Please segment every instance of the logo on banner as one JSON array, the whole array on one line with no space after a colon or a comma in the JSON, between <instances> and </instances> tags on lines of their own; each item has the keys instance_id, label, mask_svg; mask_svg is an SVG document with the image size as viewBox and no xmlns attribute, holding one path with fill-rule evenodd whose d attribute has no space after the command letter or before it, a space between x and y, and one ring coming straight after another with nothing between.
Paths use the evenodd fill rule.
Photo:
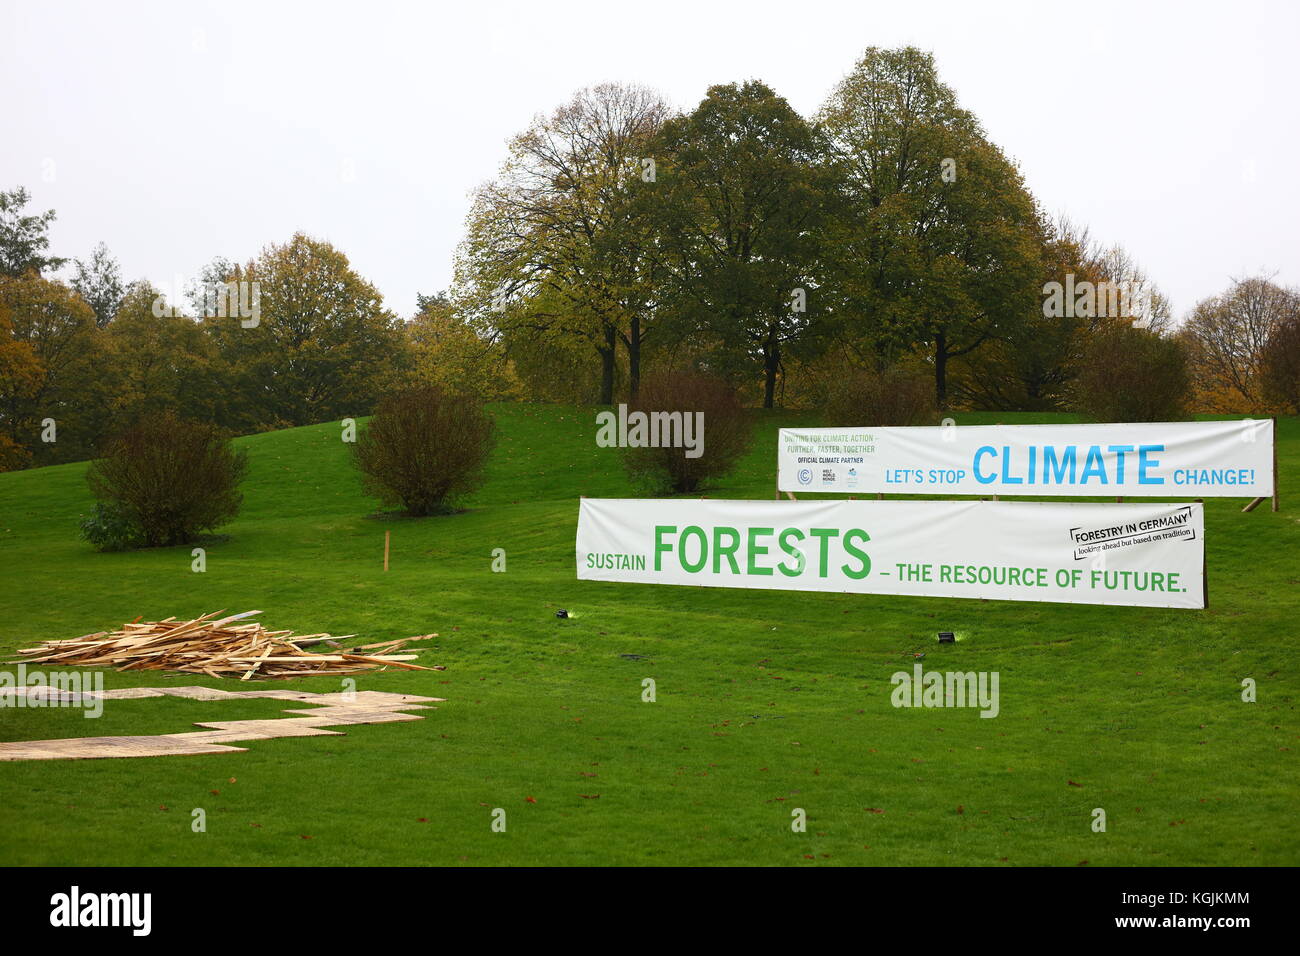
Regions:
<instances>
[{"instance_id":1,"label":"logo on banner","mask_svg":"<svg viewBox=\"0 0 1300 956\"><path fill-rule=\"evenodd\" d=\"M812 483L813 475L811 469L807 468L801 468L798 473L798 479L801 485L808 485Z\"/></svg>"},{"instance_id":2,"label":"logo on banner","mask_svg":"<svg viewBox=\"0 0 1300 956\"><path fill-rule=\"evenodd\" d=\"M1074 558L1078 560L1108 551L1157 541L1180 540L1195 540L1195 529L1192 524L1192 510L1188 505L1172 513L1109 527L1073 528L1068 532L1075 545Z\"/></svg>"}]
</instances>

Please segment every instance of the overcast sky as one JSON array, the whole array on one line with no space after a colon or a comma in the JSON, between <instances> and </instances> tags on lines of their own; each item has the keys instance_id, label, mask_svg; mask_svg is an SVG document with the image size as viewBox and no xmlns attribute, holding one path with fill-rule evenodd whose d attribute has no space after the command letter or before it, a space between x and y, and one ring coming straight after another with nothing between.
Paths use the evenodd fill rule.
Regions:
<instances>
[{"instance_id":1,"label":"overcast sky","mask_svg":"<svg viewBox=\"0 0 1300 956\"><path fill-rule=\"evenodd\" d=\"M427 3L350 2L84 3L0 0L0 188L28 187L37 209L54 208L53 254L85 257L101 239L121 261L126 279L147 278L165 289L219 255L242 261L301 230L336 244L402 316L413 313L416 294L447 286L472 187L496 173L508 138L585 86L614 80L656 87L678 108L691 109L714 83L760 78L809 116L867 46L915 45L935 52L941 76L1022 170L1029 187L1048 211L1066 213L1104 242L1122 242L1182 313L1236 276L1265 271L1300 286L1297 94L1300 89L1300 4L1289 2L1144 3L688 2L641 0Z\"/></svg>"}]
</instances>

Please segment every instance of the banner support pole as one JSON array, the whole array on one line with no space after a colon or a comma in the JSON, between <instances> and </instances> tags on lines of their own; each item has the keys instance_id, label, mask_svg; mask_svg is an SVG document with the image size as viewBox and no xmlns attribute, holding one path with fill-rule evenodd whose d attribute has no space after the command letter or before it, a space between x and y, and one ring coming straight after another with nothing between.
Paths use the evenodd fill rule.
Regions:
<instances>
[{"instance_id":1,"label":"banner support pole","mask_svg":"<svg viewBox=\"0 0 1300 956\"><path fill-rule=\"evenodd\" d=\"M1272 463L1274 490L1272 498L1272 511L1275 513L1279 511L1279 492L1277 458L1277 420L1276 416L1272 416L1273 428L1272 427L1273 441L1273 459Z\"/></svg>"},{"instance_id":2,"label":"banner support pole","mask_svg":"<svg viewBox=\"0 0 1300 956\"><path fill-rule=\"evenodd\" d=\"M1209 609L1208 582L1208 572L1205 546L1203 543L1202 550L1202 573L1203 595L1203 609ZM1193 499L1198 503L1203 503L1203 499ZM1202 515L1204 529L1204 509Z\"/></svg>"}]
</instances>

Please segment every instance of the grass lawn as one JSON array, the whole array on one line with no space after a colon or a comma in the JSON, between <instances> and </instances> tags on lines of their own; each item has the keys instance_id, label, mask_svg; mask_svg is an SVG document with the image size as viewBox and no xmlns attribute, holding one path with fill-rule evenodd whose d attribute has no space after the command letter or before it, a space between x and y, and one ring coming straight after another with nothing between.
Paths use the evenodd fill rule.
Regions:
<instances>
[{"instance_id":1,"label":"grass lawn","mask_svg":"<svg viewBox=\"0 0 1300 956\"><path fill-rule=\"evenodd\" d=\"M77 520L91 505L81 463L0 475L0 657L40 639L72 637L132 620L262 608L267 626L358 635L355 644L438 631L437 649L421 657L448 670L361 675L357 688L447 697L420 722L345 728L347 736L246 742L247 753L187 757L0 763L0 864L106 865L427 864L1297 865L1299 859L1295 635L1300 609L1300 419L1278 421L1282 512L1240 513L1241 499L1206 501L1210 609L1198 611L608 584L575 580L574 543L578 497L631 495L615 450L595 447L594 409L515 405L496 407L500 437L487 482L461 515L417 520L373 516L334 424L240 438L251 459L242 515L206 546L207 573L192 573L189 547L100 555L77 537ZM194 721L279 716L279 702L156 699L106 701L103 719L88 722L77 709L0 709L0 740L186 732ZM1000 672L1001 713L892 708L890 674L910 667L919 646L927 669ZM817 423L808 414L766 413L744 466L710 497L772 497L777 426ZM187 684L248 690L249 685L182 675L108 672L107 687ZM1070 420L1062 416L958 415L959 423ZM324 692L340 690L338 677L261 685ZM382 572L383 531L392 531L392 570ZM966 632L958 645L934 644L938 629ZM1258 703L1241 702L1242 679L1258 682ZM807 833L791 832L791 809L807 811ZM192 809L206 809L207 833L191 832ZM657 702L641 702L642 678L657 681ZM492 549L506 549L507 572L492 573ZM507 811L507 832L490 829L496 807ZM1090 828L1096 807L1109 818L1105 834Z\"/></svg>"}]
</instances>

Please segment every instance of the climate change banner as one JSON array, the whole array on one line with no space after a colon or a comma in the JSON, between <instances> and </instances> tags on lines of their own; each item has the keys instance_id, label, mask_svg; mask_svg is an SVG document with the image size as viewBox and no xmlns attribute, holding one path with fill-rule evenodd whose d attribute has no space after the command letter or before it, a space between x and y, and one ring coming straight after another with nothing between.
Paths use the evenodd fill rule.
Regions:
<instances>
[{"instance_id":1,"label":"climate change banner","mask_svg":"<svg viewBox=\"0 0 1300 956\"><path fill-rule=\"evenodd\" d=\"M1204 608L1204 529L1202 504L1184 504L857 500L814 501L582 499L577 530L577 575L579 579L639 583L1185 608Z\"/></svg>"},{"instance_id":2,"label":"climate change banner","mask_svg":"<svg viewBox=\"0 0 1300 956\"><path fill-rule=\"evenodd\" d=\"M1272 420L1238 420L1232 421L1157 423L780 429L778 459L779 491L1051 496L1119 496L1177 498L1218 497L1268 497L1274 493Z\"/></svg>"}]
</instances>

